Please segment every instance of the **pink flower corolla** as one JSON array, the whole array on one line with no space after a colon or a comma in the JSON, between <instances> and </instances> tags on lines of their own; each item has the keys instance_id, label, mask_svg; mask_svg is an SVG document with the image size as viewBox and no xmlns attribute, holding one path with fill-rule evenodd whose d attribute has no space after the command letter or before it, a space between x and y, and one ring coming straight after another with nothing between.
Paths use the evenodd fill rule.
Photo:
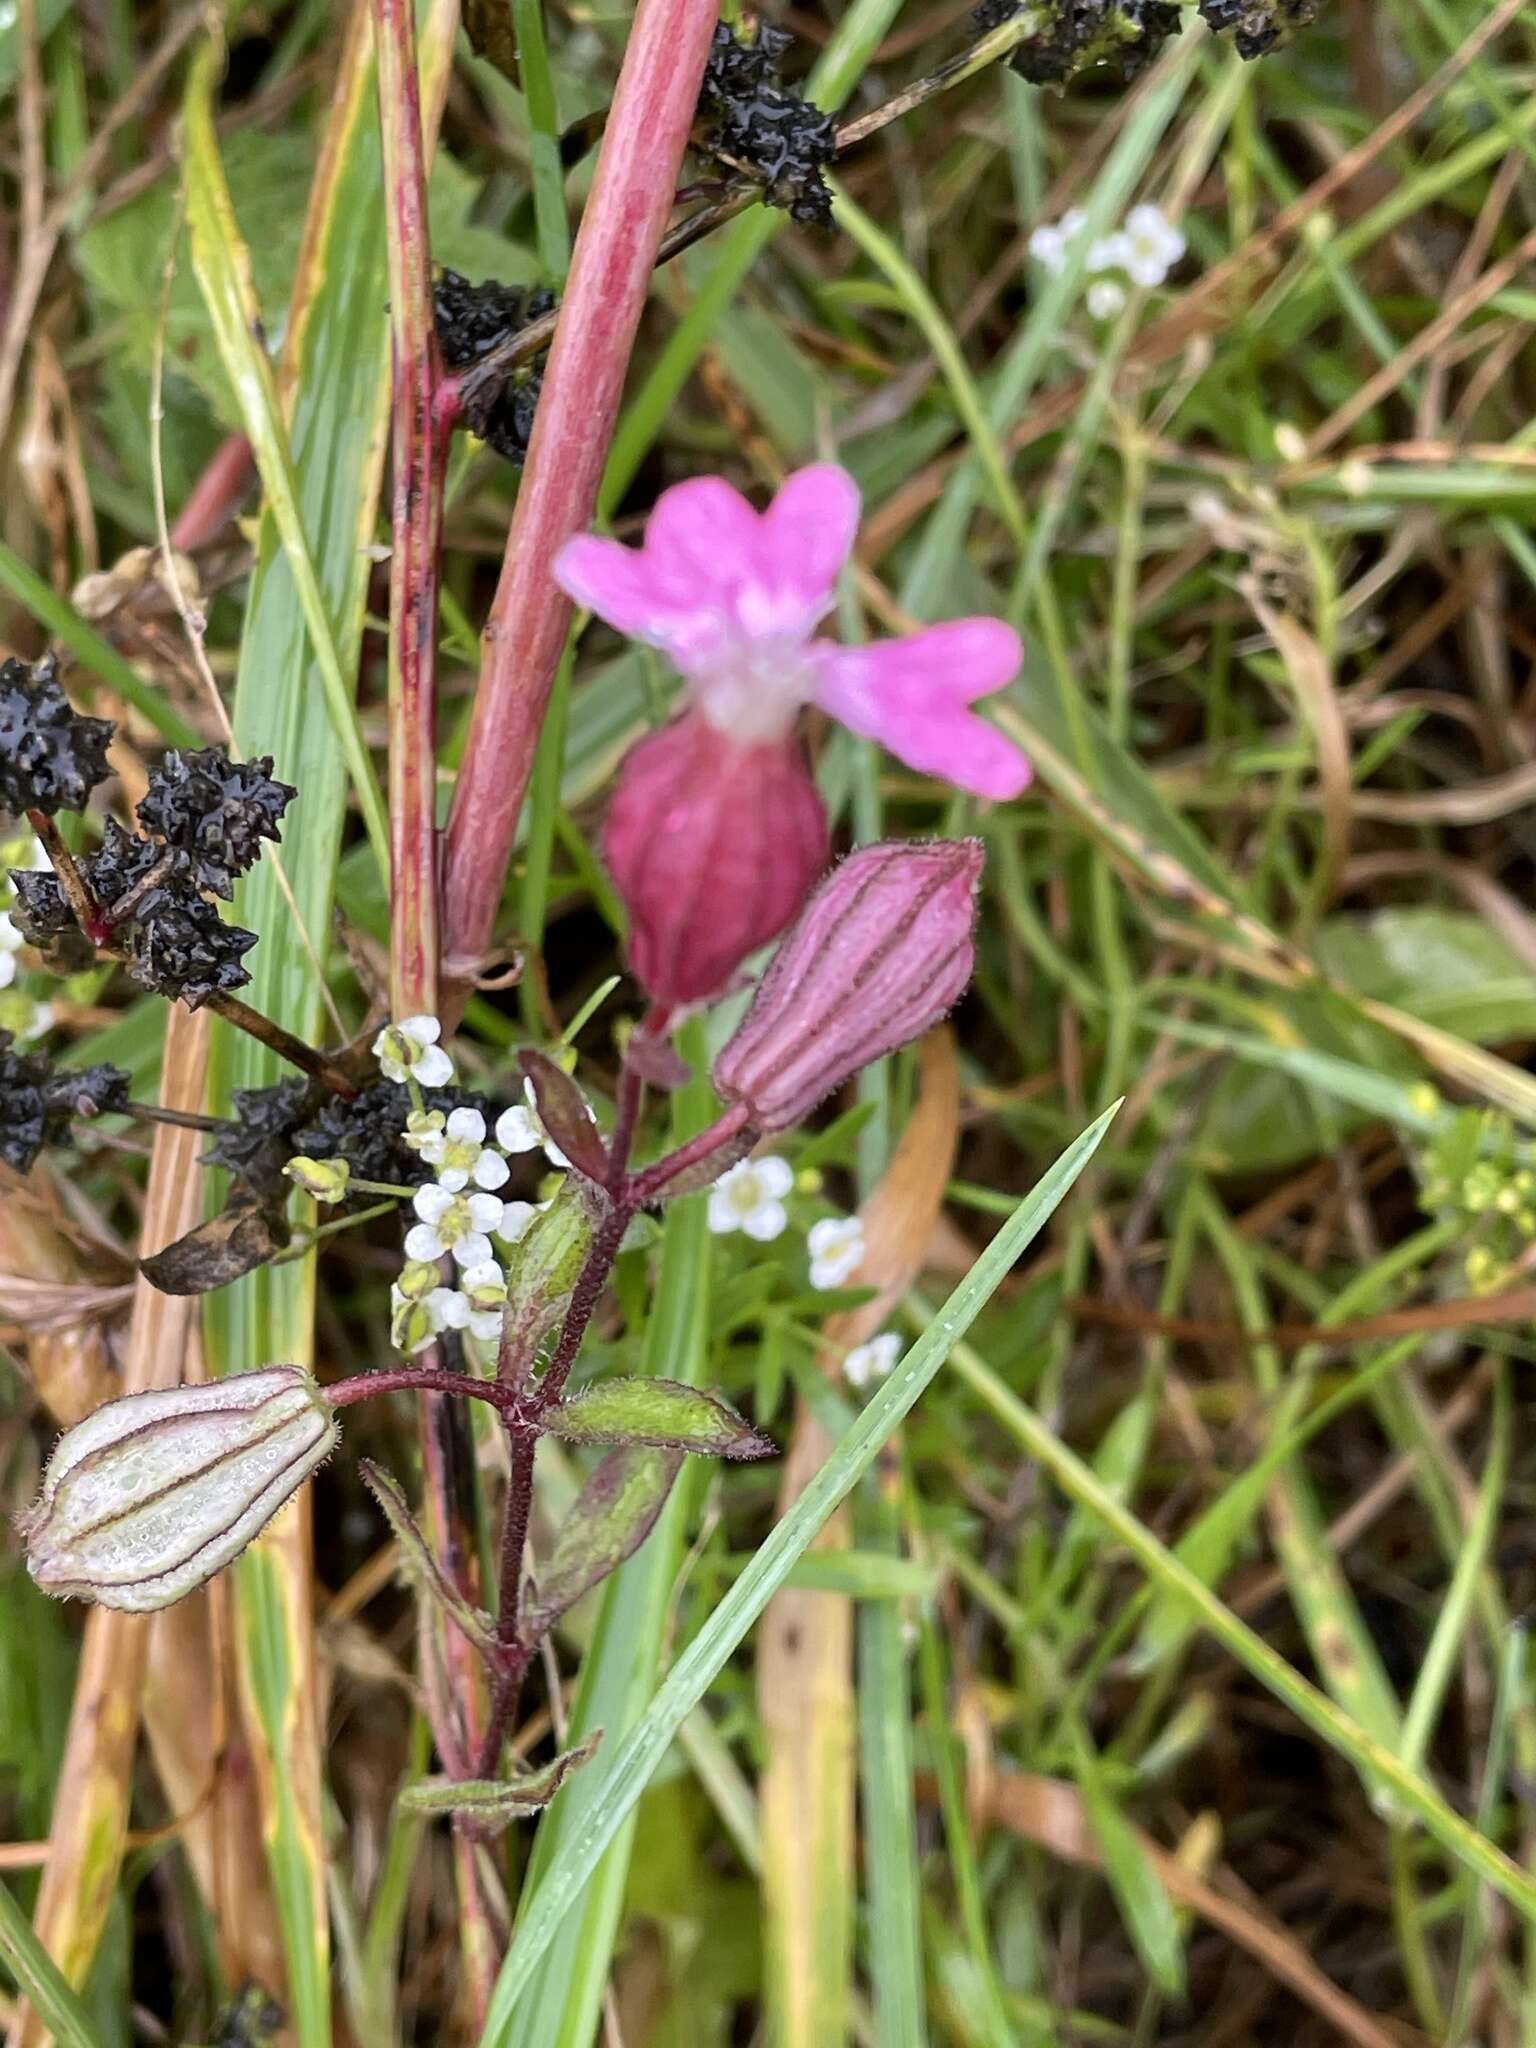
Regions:
<instances>
[{"instance_id":1,"label":"pink flower corolla","mask_svg":"<svg viewBox=\"0 0 1536 2048\"><path fill-rule=\"evenodd\" d=\"M814 704L852 730L880 741L905 764L991 799L1017 796L1031 779L1028 760L1011 740L968 708L1012 679L1023 657L1017 634L1000 620L977 617L940 624L896 640L847 647L815 635L834 602L837 578L853 552L860 498L853 479L838 465L817 463L790 476L761 515L722 478L702 477L672 487L657 499L639 550L590 534L570 540L556 559L555 577L568 594L618 630L657 648L675 664L689 685L690 707L740 746L784 740L803 705Z\"/></svg>"},{"instance_id":2,"label":"pink flower corolla","mask_svg":"<svg viewBox=\"0 0 1536 2048\"><path fill-rule=\"evenodd\" d=\"M821 463L792 475L761 515L722 478L701 478L675 486L658 498L639 550L594 535L574 538L557 557L555 575L568 594L619 630L664 652L686 680L682 715L632 749L621 769L603 832L603 854L630 915L630 965L662 1012L718 996L745 957L784 931L827 862L828 824L795 731L801 709L813 704L858 733L881 740L903 762L987 797L1014 797L1029 782L1029 762L1012 742L968 707L1012 678L1022 658L1018 636L1000 621L978 617L939 625L901 639L851 648L817 635L853 546L859 511L858 488L842 468Z\"/></svg>"}]
</instances>

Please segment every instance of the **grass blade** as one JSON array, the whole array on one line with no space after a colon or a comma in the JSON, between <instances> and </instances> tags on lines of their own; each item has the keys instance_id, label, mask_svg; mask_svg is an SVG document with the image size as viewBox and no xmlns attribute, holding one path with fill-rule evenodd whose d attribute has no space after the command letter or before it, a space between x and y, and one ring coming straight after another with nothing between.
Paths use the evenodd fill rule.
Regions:
<instances>
[{"instance_id":1,"label":"grass blade","mask_svg":"<svg viewBox=\"0 0 1536 2048\"><path fill-rule=\"evenodd\" d=\"M60 2048L105 2048L83 2005L38 1940L8 1886L0 1882L0 1952L17 1984L46 2024Z\"/></svg>"},{"instance_id":2,"label":"grass blade","mask_svg":"<svg viewBox=\"0 0 1536 2048\"><path fill-rule=\"evenodd\" d=\"M271 364L259 340L260 324L248 253L241 236L219 154L212 105L219 51L211 42L201 50L192 67L184 107L186 198L193 264L223 363L232 383L266 494L266 514L276 523L309 633L327 712L342 749L375 855L383 872L388 870L388 829L382 794L361 734L332 610L327 605L300 501L300 489Z\"/></svg>"},{"instance_id":3,"label":"grass blade","mask_svg":"<svg viewBox=\"0 0 1536 2048\"><path fill-rule=\"evenodd\" d=\"M497 1986L481 2048L502 2048L508 2021L532 1981L534 1970L603 1854L628 1817L673 1738L828 1516L872 1465L882 1444L906 1416L1014 1262L1042 1227L1088 1162L1112 1120L1117 1104L1096 1120L1038 1182L851 1428L788 1515L781 1520L706 1625L678 1660L643 1717L596 1777L583 1819L532 1893Z\"/></svg>"}]
</instances>

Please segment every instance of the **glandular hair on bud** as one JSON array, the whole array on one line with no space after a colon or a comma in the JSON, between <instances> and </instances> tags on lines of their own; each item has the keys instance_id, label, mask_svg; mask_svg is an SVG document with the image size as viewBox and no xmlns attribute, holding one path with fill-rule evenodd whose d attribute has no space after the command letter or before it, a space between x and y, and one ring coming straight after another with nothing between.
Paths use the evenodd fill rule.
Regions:
<instances>
[{"instance_id":1,"label":"glandular hair on bud","mask_svg":"<svg viewBox=\"0 0 1536 2048\"><path fill-rule=\"evenodd\" d=\"M747 1106L752 1126L762 1135L785 1130L860 1069L923 1033L948 1012L965 988L973 971L976 893L984 858L980 841L885 842L861 849L835 868L819 885L772 958L744 1020L715 1062L712 1079L725 1100Z\"/></svg>"},{"instance_id":2,"label":"glandular hair on bud","mask_svg":"<svg viewBox=\"0 0 1536 2048\"><path fill-rule=\"evenodd\" d=\"M128 1611L153 1611L182 1598L231 1561L336 1447L339 1431L335 1415L311 1375L285 1364L210 1383L130 1395L104 1405L62 1437L44 1471L41 1497L21 1521L30 1572L40 1588L59 1597L76 1596Z\"/></svg>"}]
</instances>

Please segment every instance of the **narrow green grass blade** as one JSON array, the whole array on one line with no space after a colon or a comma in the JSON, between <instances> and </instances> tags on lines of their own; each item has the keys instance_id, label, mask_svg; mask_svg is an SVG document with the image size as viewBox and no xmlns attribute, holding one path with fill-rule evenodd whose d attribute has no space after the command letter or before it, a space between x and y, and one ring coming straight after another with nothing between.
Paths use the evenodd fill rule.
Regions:
<instances>
[{"instance_id":1,"label":"narrow green grass blade","mask_svg":"<svg viewBox=\"0 0 1536 2048\"><path fill-rule=\"evenodd\" d=\"M599 1760L582 1820L530 1895L496 1989L481 2048L499 2048L511 2039L509 2021L533 1983L535 1971L607 1848L628 1818L679 1727L726 1663L826 1518L872 1465L882 1445L911 1409L1012 1265L1049 1218L1097 1148L1119 1104L1087 1129L1037 1183L852 1426L789 1513L780 1521L708 1622L676 1662L643 1716L605 1765Z\"/></svg>"},{"instance_id":2,"label":"narrow green grass blade","mask_svg":"<svg viewBox=\"0 0 1536 2048\"><path fill-rule=\"evenodd\" d=\"M537 245L546 282L558 289L564 282L569 265L571 236L564 195L564 173L561 160L559 116L544 27L542 0L510 0L529 129L528 136Z\"/></svg>"},{"instance_id":3,"label":"narrow green grass blade","mask_svg":"<svg viewBox=\"0 0 1536 2048\"><path fill-rule=\"evenodd\" d=\"M952 1355L954 1369L1026 1451L1042 1465L1069 1498L1085 1506L1128 1550L1161 1591L1185 1603L1201 1627L1315 1734L1354 1766L1368 1785L1384 1787L1402 1813L1416 1819L1458 1863L1493 1886L1536 1926L1536 1880L1457 1813L1433 1787L1374 1739L1238 1617L1133 1514L1113 1498L1092 1472L967 1344L956 1343Z\"/></svg>"},{"instance_id":4,"label":"narrow green grass blade","mask_svg":"<svg viewBox=\"0 0 1536 2048\"><path fill-rule=\"evenodd\" d=\"M0 1953L16 1984L51 2031L59 2048L103 2048L102 2040L82 2002L42 1946L8 1886L0 1882Z\"/></svg>"},{"instance_id":5,"label":"narrow green grass blade","mask_svg":"<svg viewBox=\"0 0 1536 2048\"><path fill-rule=\"evenodd\" d=\"M951 325L930 291L898 245L833 181L836 220L884 275L933 352L972 444L973 451L1009 531L1021 549L1027 547L1029 537L1021 500L1009 473L1006 458Z\"/></svg>"},{"instance_id":6,"label":"narrow green grass blade","mask_svg":"<svg viewBox=\"0 0 1536 2048\"><path fill-rule=\"evenodd\" d=\"M1079 1732L1075 1760L1077 1781L1088 1817L1104 1858L1105 1873L1134 1945L1152 1980L1171 1997L1183 1996L1185 1985L1184 1955L1177 1919L1167 1892L1128 1819L1121 1810L1086 1737Z\"/></svg>"},{"instance_id":7,"label":"narrow green grass blade","mask_svg":"<svg viewBox=\"0 0 1536 2048\"><path fill-rule=\"evenodd\" d=\"M294 458L282 418L274 372L259 339L259 321L248 253L240 233L218 149L212 102L219 52L213 43L204 45L192 67L184 107L186 200L193 264L224 366L234 389L265 491L266 514L276 523L308 629L328 715L341 746L377 861L387 874L389 835L382 794L363 741L353 702L355 654L346 662L311 547Z\"/></svg>"},{"instance_id":8,"label":"narrow green grass blade","mask_svg":"<svg viewBox=\"0 0 1536 2048\"><path fill-rule=\"evenodd\" d=\"M927 2036L922 1960L921 1889L913 1800L912 1713L906 1614L894 1600L864 1600L857 1613L861 1806L869 1899L869 1968L878 2037L884 2048L926 2048ZM867 1508L861 1518L871 1540L898 1559L898 1528L894 1507L883 1501Z\"/></svg>"},{"instance_id":9,"label":"narrow green grass blade","mask_svg":"<svg viewBox=\"0 0 1536 2048\"><path fill-rule=\"evenodd\" d=\"M642 1715L655 1682L670 1595L682 1553L687 1476L680 1480L648 1540L606 1584L595 1637L585 1656L569 1734L572 1743L601 1728L610 1751ZM516 2048L588 2048L596 2033L629 1871L633 1818L632 1813L590 1871L579 1899L574 1897L523 2001L502 2006L502 2039ZM703 1197L679 1199L667 1209L656 1290L649 1311L641 1371L695 1383L702 1375L706 1345L710 1252ZM541 1823L524 1888L531 1892L584 1830L599 1783L592 1766L572 1780ZM674 1137L680 1140L703 1128L713 1108L701 1026L695 1026L684 1050L696 1077L674 1097Z\"/></svg>"},{"instance_id":10,"label":"narrow green grass blade","mask_svg":"<svg viewBox=\"0 0 1536 2048\"><path fill-rule=\"evenodd\" d=\"M141 678L115 647L96 632L67 601L5 544L0 541L0 581L52 636L69 648L76 660L148 719L170 744L186 747L197 745L199 736L164 699L163 692Z\"/></svg>"}]
</instances>

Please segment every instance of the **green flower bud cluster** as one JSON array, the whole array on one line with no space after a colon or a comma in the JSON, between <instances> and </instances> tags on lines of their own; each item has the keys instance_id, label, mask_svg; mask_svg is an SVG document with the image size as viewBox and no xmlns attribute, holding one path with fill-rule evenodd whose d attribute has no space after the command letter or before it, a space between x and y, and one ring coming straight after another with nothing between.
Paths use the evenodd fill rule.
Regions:
<instances>
[{"instance_id":1,"label":"green flower bud cluster","mask_svg":"<svg viewBox=\"0 0 1536 2048\"><path fill-rule=\"evenodd\" d=\"M1437 1218L1464 1222L1467 1236L1464 1263L1467 1285L1476 1293L1486 1293L1502 1285L1520 1256L1536 1239L1536 1165L1507 1117L1496 1111L1467 1109L1447 1117L1428 1143L1419 1164L1421 1206Z\"/></svg>"}]
</instances>

